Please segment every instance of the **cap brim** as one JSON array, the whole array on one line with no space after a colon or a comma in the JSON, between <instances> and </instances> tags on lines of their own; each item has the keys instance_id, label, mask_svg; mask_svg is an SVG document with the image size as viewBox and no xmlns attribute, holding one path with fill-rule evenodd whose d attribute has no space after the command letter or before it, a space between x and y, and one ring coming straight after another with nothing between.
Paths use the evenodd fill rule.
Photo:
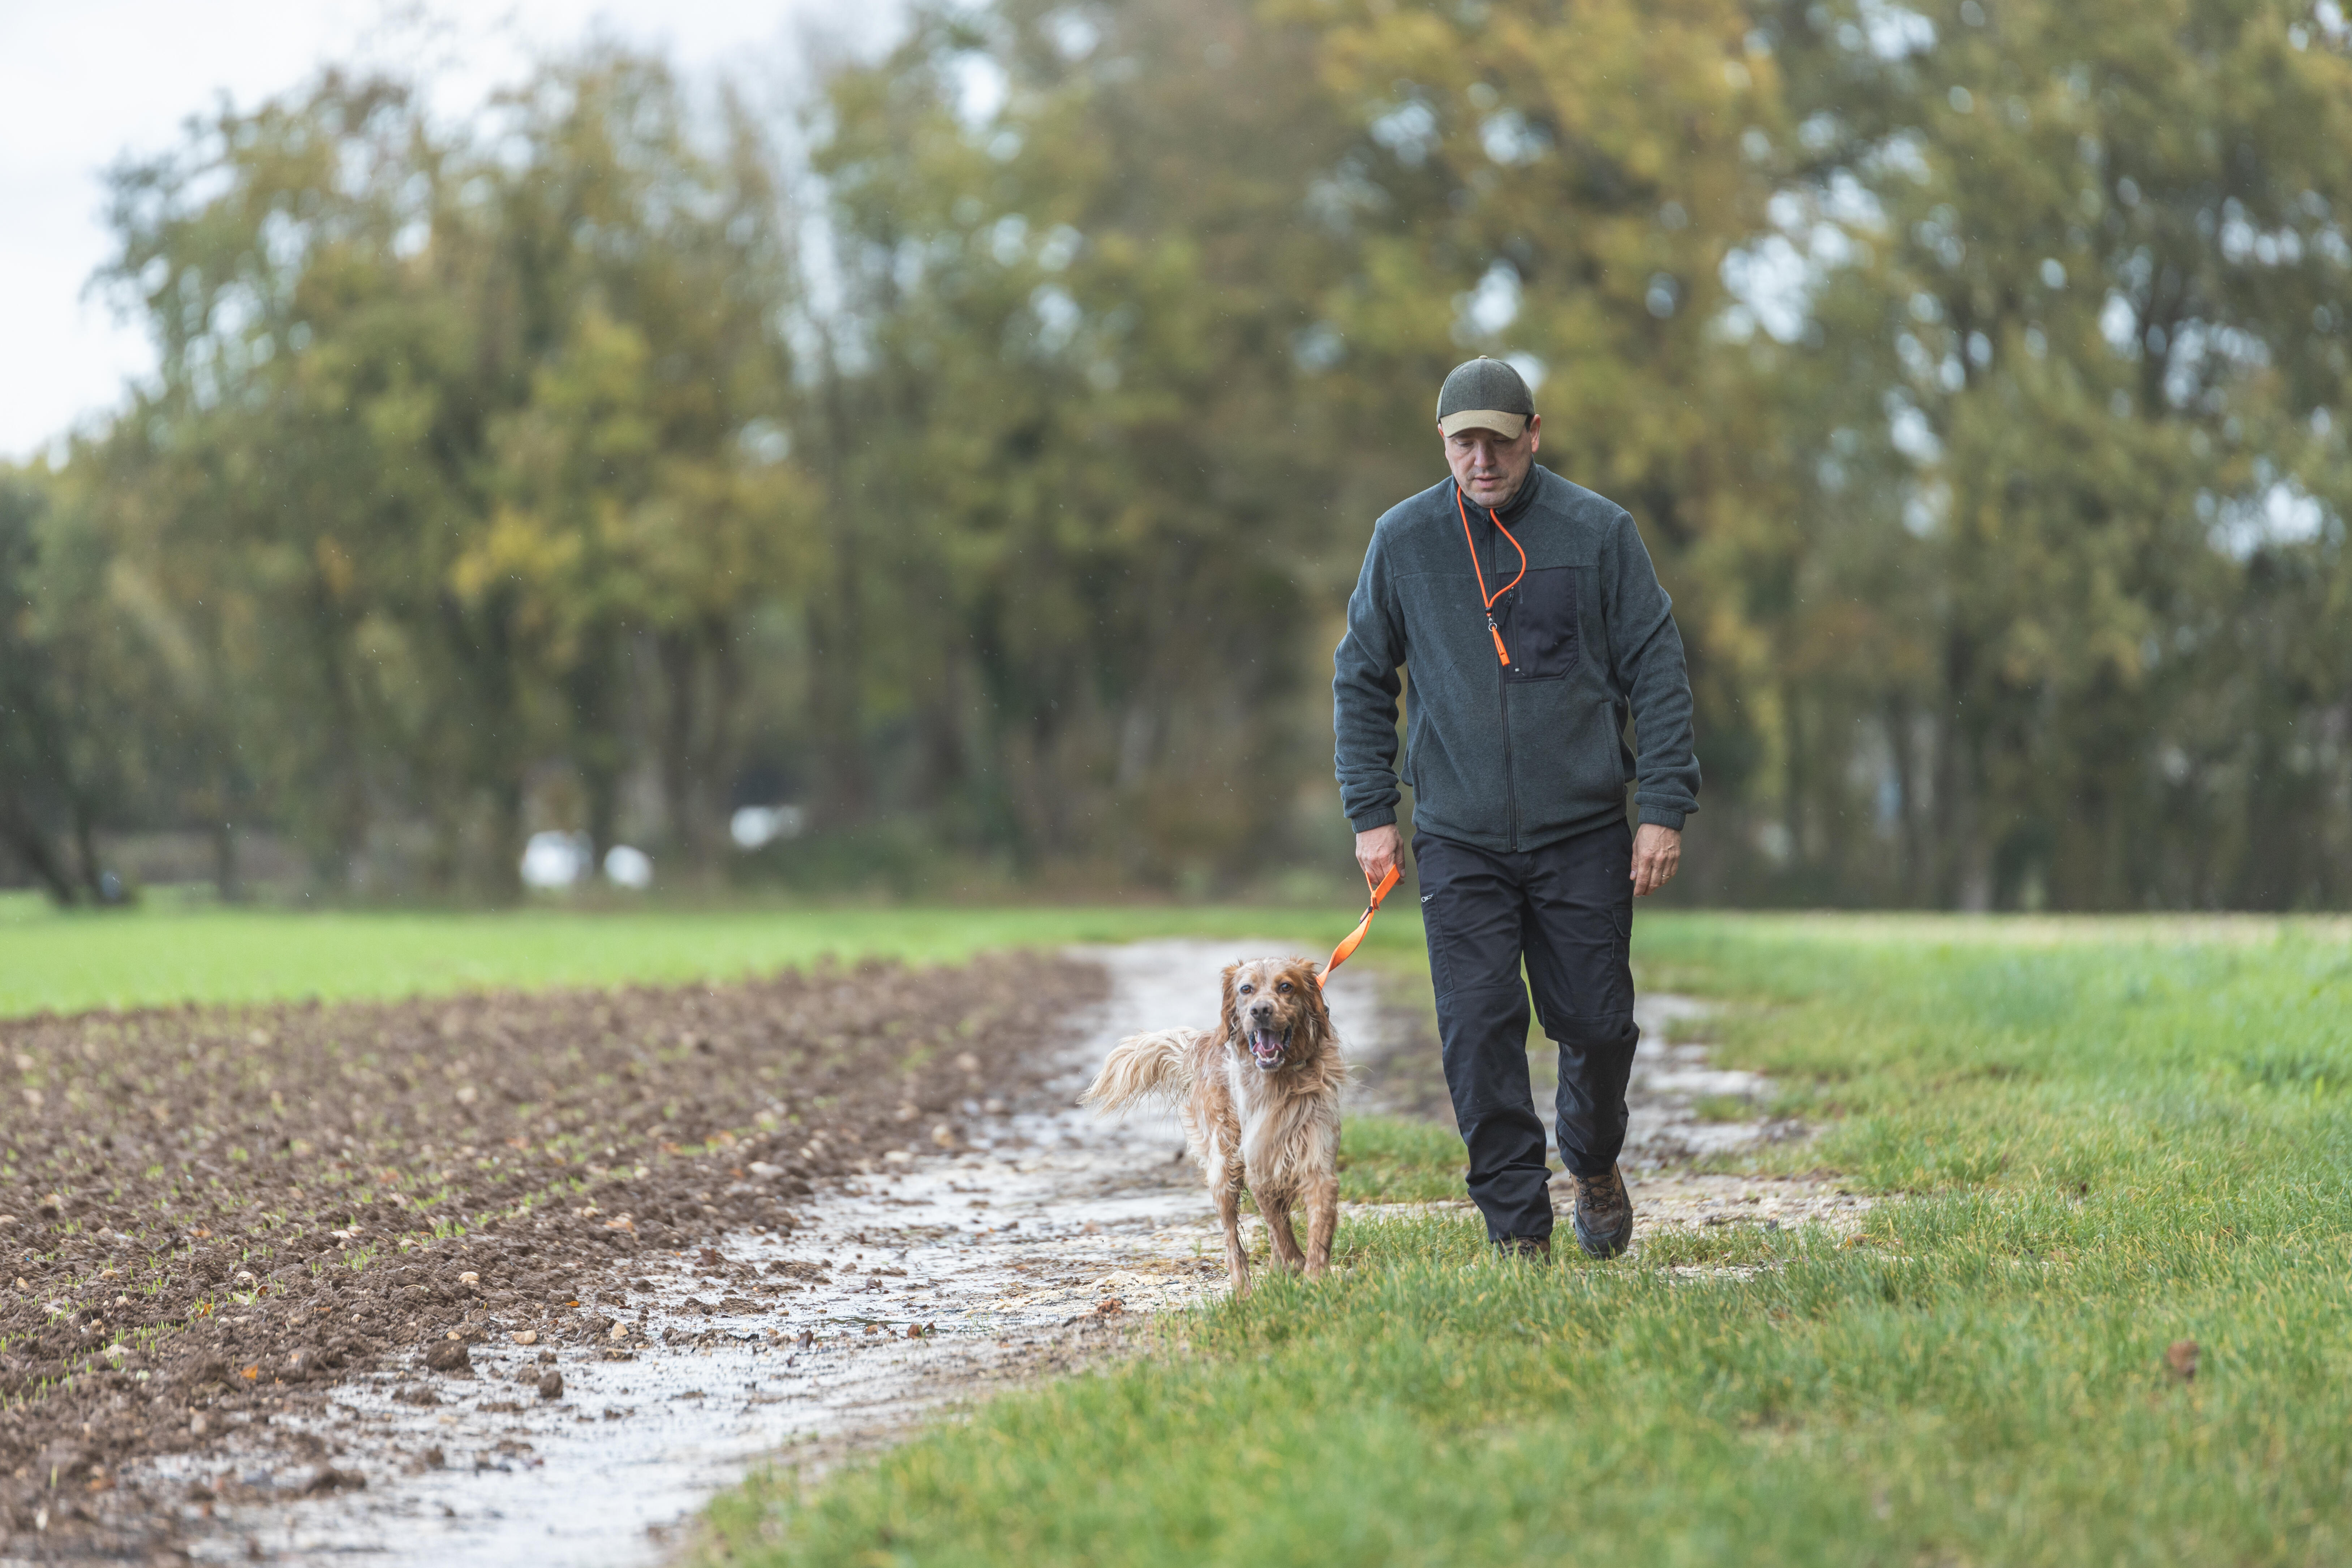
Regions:
<instances>
[{"instance_id":1,"label":"cap brim","mask_svg":"<svg viewBox=\"0 0 2352 1568\"><path fill-rule=\"evenodd\" d=\"M1443 434L1451 437L1466 429L1478 428L1491 430L1509 440L1516 440L1527 428L1528 416L1488 409L1462 410L1441 417L1438 422Z\"/></svg>"}]
</instances>

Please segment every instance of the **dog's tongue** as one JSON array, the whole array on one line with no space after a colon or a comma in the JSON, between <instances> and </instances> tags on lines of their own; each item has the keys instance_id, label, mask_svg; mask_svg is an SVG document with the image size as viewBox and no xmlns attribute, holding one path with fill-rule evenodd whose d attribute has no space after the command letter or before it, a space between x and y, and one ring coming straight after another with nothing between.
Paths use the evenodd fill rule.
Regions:
<instances>
[{"instance_id":1,"label":"dog's tongue","mask_svg":"<svg viewBox=\"0 0 2352 1568\"><path fill-rule=\"evenodd\" d=\"M1261 1062L1272 1061L1279 1056L1283 1045L1279 1037L1268 1030L1257 1030L1251 1033L1249 1041L1254 1056Z\"/></svg>"}]
</instances>

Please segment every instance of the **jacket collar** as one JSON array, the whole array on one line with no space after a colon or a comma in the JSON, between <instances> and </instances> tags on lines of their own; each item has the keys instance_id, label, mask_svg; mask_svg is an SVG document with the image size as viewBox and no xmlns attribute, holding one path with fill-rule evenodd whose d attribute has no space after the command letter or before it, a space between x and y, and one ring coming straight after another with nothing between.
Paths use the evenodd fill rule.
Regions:
<instances>
[{"instance_id":1,"label":"jacket collar","mask_svg":"<svg viewBox=\"0 0 2352 1568\"><path fill-rule=\"evenodd\" d=\"M1518 489L1504 505L1494 510L1506 526L1515 523L1528 510L1546 482L1549 472L1539 464L1532 464ZM1483 514L1485 508L1469 507L1473 517ZM1460 485L1449 477L1447 483L1460 494Z\"/></svg>"}]
</instances>

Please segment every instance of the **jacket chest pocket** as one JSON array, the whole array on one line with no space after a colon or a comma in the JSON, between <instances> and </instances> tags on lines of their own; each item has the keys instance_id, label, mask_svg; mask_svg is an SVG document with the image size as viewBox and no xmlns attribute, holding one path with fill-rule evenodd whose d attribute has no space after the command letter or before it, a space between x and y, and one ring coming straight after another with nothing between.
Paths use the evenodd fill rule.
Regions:
<instances>
[{"instance_id":1,"label":"jacket chest pocket","mask_svg":"<svg viewBox=\"0 0 2352 1568\"><path fill-rule=\"evenodd\" d=\"M1498 624L1512 658L1507 679L1524 681L1564 678L1578 659L1580 626L1579 583L1580 567L1553 567L1528 571L1520 584L1498 605Z\"/></svg>"}]
</instances>

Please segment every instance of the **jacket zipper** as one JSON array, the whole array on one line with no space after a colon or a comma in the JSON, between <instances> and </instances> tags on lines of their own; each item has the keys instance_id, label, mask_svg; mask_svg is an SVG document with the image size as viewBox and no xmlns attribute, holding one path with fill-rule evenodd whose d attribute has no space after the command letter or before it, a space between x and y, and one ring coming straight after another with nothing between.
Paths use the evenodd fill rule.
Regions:
<instances>
[{"instance_id":1,"label":"jacket zipper","mask_svg":"<svg viewBox=\"0 0 2352 1568\"><path fill-rule=\"evenodd\" d=\"M1507 848L1514 853L1517 847L1517 817L1511 739L1507 670L1498 664L1496 668L1504 758L1507 809ZM1494 539L1490 536L1490 562L1500 571L1499 553L1493 550Z\"/></svg>"},{"instance_id":2,"label":"jacket zipper","mask_svg":"<svg viewBox=\"0 0 2352 1568\"><path fill-rule=\"evenodd\" d=\"M1508 838L1507 847L1514 852L1517 850L1517 823L1510 731L1510 713L1507 681L1498 667L1498 682L1504 756Z\"/></svg>"}]
</instances>

